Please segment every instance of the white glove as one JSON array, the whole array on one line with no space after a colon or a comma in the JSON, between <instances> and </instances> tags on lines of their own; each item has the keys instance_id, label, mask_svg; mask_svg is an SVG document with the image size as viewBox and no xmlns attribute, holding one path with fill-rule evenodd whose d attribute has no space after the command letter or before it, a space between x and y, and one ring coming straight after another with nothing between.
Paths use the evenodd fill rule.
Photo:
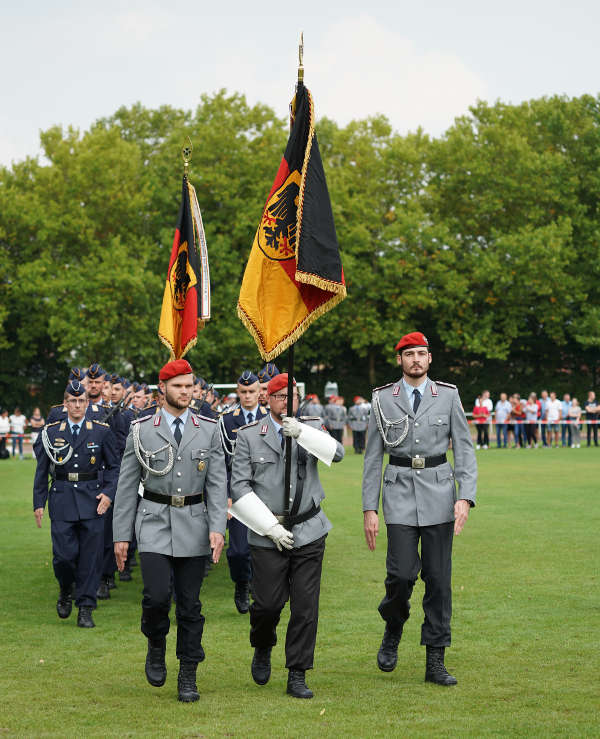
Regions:
<instances>
[{"instance_id":1,"label":"white glove","mask_svg":"<svg viewBox=\"0 0 600 739\"><path fill-rule=\"evenodd\" d=\"M277 519L260 498L252 491L238 499L229 509L229 513L235 518L259 535L265 536L269 530L277 524Z\"/></svg>"},{"instance_id":2,"label":"white glove","mask_svg":"<svg viewBox=\"0 0 600 739\"><path fill-rule=\"evenodd\" d=\"M266 532L266 536L270 538L276 545L279 551L282 551L282 547L289 549L293 549L293 534L282 526L281 524L277 523Z\"/></svg>"},{"instance_id":3,"label":"white glove","mask_svg":"<svg viewBox=\"0 0 600 739\"><path fill-rule=\"evenodd\" d=\"M288 437L297 438L301 435L302 425L295 417L284 416L282 421L283 429L283 434Z\"/></svg>"},{"instance_id":4,"label":"white glove","mask_svg":"<svg viewBox=\"0 0 600 739\"><path fill-rule=\"evenodd\" d=\"M296 422L300 432L296 442L307 451L329 466L330 466L337 451L337 442L326 432L322 431L304 423L300 423L295 419L289 419Z\"/></svg>"}]
</instances>

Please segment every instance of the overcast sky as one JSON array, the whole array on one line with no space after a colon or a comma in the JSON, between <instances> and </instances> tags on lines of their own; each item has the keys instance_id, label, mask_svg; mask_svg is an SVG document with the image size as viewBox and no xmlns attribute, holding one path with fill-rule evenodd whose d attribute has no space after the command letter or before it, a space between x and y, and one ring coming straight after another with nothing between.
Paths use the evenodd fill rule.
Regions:
<instances>
[{"instance_id":1,"label":"overcast sky","mask_svg":"<svg viewBox=\"0 0 600 739\"><path fill-rule=\"evenodd\" d=\"M39 153L39 131L57 124L85 129L97 118L138 101L149 108L165 104L194 110L202 93L225 88L245 93L250 103L264 101L285 117L296 77L298 32L305 31L305 82L314 95L317 118L326 115L341 123L383 112L401 134L421 126L434 136L442 133L477 100L517 102L545 95L598 93L600 85L600 3L589 0L509 0L397 1L384 3L379 0L298 0L291 2L176 0L162 1L0 0L0 163L5 164Z\"/></svg>"}]
</instances>

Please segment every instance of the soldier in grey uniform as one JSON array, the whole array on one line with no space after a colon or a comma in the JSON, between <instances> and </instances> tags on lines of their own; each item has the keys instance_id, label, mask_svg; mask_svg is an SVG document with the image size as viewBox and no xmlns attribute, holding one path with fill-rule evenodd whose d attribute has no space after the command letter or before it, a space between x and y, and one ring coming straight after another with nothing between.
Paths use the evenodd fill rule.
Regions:
<instances>
[{"instance_id":1,"label":"soldier in grey uniform","mask_svg":"<svg viewBox=\"0 0 600 739\"><path fill-rule=\"evenodd\" d=\"M305 684L305 671L312 668L318 621L318 605L322 564L326 537L331 525L320 506L325 495L319 479L316 455L328 464L342 460L344 448L324 431L319 419L283 417L287 404L287 373L271 379L268 389L270 416L240 428L232 467L231 492L233 503L230 512L249 526L248 536L252 561L252 587L253 601L250 607L250 643L255 649L251 671L256 683L263 685L268 682L271 670L271 649L277 643L276 628L286 601L290 599L290 616L286 639L286 666L289 670L287 692L296 698L310 698L314 695ZM289 516L284 518L284 434L293 437ZM267 523L263 526L241 515L246 508L253 514L258 508L264 510ZM297 409L297 393L294 388L294 415Z\"/></svg>"},{"instance_id":2,"label":"soldier in grey uniform","mask_svg":"<svg viewBox=\"0 0 600 739\"><path fill-rule=\"evenodd\" d=\"M390 455L383 471L382 503L388 538L386 591L378 609L386 625L377 660L380 670L392 672L397 662L397 651L404 624L409 617L410 599L419 571L425 584L423 603L425 617L421 632L421 644L426 646L426 680L442 685L454 685L458 681L447 672L444 663L445 647L450 645L451 595L451 559L453 535L460 533L475 502L477 473L476 459L468 426L456 386L431 380L426 376L431 360L427 339L418 331L403 337L396 347L398 363L403 373L402 380L374 390L364 466L362 491L365 535L369 549L374 550L379 527L378 513L384 455ZM454 471L445 457L451 441L454 457Z\"/></svg>"},{"instance_id":3,"label":"soldier in grey uniform","mask_svg":"<svg viewBox=\"0 0 600 739\"><path fill-rule=\"evenodd\" d=\"M354 397L354 404L349 408L347 420L353 435L353 444L355 453L360 454L364 453L366 432L368 427L370 409L370 405L360 396Z\"/></svg>"},{"instance_id":4,"label":"soldier in grey uniform","mask_svg":"<svg viewBox=\"0 0 600 739\"><path fill-rule=\"evenodd\" d=\"M151 685L161 687L166 679L165 649L173 582L176 597L178 678L179 700L187 702L198 700L199 694L196 685L196 665L205 658L201 642L204 622L199 595L208 555L217 563L223 547L227 507L227 488L225 464L216 422L189 411L193 382L192 370L187 360L176 360L165 365L159 373L160 386L164 394L164 403L160 412L139 419L132 423L120 470L113 521L115 553L119 570L123 570L135 522L135 529L144 583L141 628L148 641L146 676ZM138 491L142 482L143 498L138 506Z\"/></svg>"},{"instance_id":5,"label":"soldier in grey uniform","mask_svg":"<svg viewBox=\"0 0 600 739\"><path fill-rule=\"evenodd\" d=\"M341 443L343 442L343 433L346 425L347 417L347 413L346 408L342 405L338 404L338 399L335 395L329 397L329 403L323 408L323 416L325 425L331 436Z\"/></svg>"}]
</instances>

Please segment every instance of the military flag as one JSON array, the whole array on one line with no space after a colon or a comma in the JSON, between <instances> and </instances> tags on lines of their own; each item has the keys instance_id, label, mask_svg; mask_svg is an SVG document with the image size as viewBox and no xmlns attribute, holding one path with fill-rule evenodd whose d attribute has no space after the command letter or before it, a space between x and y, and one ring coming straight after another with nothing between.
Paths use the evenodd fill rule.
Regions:
<instances>
[{"instance_id":1,"label":"military flag","mask_svg":"<svg viewBox=\"0 0 600 739\"><path fill-rule=\"evenodd\" d=\"M169 348L172 360L182 358L197 341L197 332L204 327L205 323L210 317L210 284L207 248L201 214L194 188L185 174L183 178L182 200L167 273L158 333L159 339Z\"/></svg>"},{"instance_id":2,"label":"military flag","mask_svg":"<svg viewBox=\"0 0 600 739\"><path fill-rule=\"evenodd\" d=\"M270 361L294 343L314 320L343 300L347 294L329 195L315 132L313 99L309 91L300 82L291 105L292 125L288 143L260 220L244 275L238 302L238 315L253 337L264 360Z\"/></svg>"}]
</instances>

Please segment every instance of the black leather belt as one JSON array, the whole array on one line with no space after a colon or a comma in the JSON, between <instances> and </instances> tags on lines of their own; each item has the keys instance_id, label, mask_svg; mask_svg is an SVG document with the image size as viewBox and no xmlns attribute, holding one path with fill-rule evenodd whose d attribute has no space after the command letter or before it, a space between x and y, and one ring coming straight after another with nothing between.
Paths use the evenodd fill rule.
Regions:
<instances>
[{"instance_id":1,"label":"black leather belt","mask_svg":"<svg viewBox=\"0 0 600 739\"><path fill-rule=\"evenodd\" d=\"M70 472L68 473L57 469L55 473L55 479L60 480L64 480L72 482L87 481L94 480L98 479L98 473Z\"/></svg>"},{"instance_id":2,"label":"black leather belt","mask_svg":"<svg viewBox=\"0 0 600 739\"><path fill-rule=\"evenodd\" d=\"M144 491L143 498L157 503L170 505L176 507L183 507L186 505L192 505L200 503L204 501L204 495L203 493L191 495L162 495L145 489Z\"/></svg>"},{"instance_id":3,"label":"black leather belt","mask_svg":"<svg viewBox=\"0 0 600 739\"><path fill-rule=\"evenodd\" d=\"M287 516L283 515L276 516L277 520L282 524L290 527L306 521L315 516L320 512L321 508L313 503L313 507L304 513L292 516L290 515Z\"/></svg>"},{"instance_id":4,"label":"black leather belt","mask_svg":"<svg viewBox=\"0 0 600 739\"><path fill-rule=\"evenodd\" d=\"M446 462L447 460L446 454L426 458L418 456L412 457L399 457L391 455L389 457L389 464L396 466L407 467L411 467L417 469L423 469L438 466Z\"/></svg>"}]
</instances>

